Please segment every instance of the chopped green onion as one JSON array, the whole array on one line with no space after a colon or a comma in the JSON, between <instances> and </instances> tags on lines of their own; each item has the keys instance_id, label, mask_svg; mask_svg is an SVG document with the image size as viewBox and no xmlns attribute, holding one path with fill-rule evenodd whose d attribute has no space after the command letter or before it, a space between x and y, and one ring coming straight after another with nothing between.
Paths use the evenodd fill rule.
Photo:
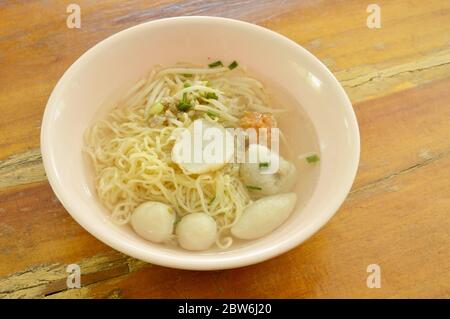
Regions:
<instances>
[{"instance_id":1,"label":"chopped green onion","mask_svg":"<svg viewBox=\"0 0 450 319\"><path fill-rule=\"evenodd\" d=\"M321 159L315 154L313 155L309 155L311 156L306 157L306 161L309 163L314 163L319 161Z\"/></svg>"},{"instance_id":2,"label":"chopped green onion","mask_svg":"<svg viewBox=\"0 0 450 319\"><path fill-rule=\"evenodd\" d=\"M154 104L149 108L148 114L153 115L161 113L164 109L164 105L159 102L158 102Z\"/></svg>"},{"instance_id":3,"label":"chopped green onion","mask_svg":"<svg viewBox=\"0 0 450 319\"><path fill-rule=\"evenodd\" d=\"M267 162L262 162L260 163L259 164L259 168L268 168L269 167L269 163Z\"/></svg>"},{"instance_id":4,"label":"chopped green onion","mask_svg":"<svg viewBox=\"0 0 450 319\"><path fill-rule=\"evenodd\" d=\"M218 117L218 114L211 111L207 111L207 113L206 114L212 118L214 118Z\"/></svg>"},{"instance_id":5,"label":"chopped green onion","mask_svg":"<svg viewBox=\"0 0 450 319\"><path fill-rule=\"evenodd\" d=\"M213 99L217 100L218 98L219 97L215 94L217 93L211 92L207 92L204 97L207 99Z\"/></svg>"},{"instance_id":6,"label":"chopped green onion","mask_svg":"<svg viewBox=\"0 0 450 319\"><path fill-rule=\"evenodd\" d=\"M251 190L262 190L262 188L257 186L246 185L247 188Z\"/></svg>"},{"instance_id":7,"label":"chopped green onion","mask_svg":"<svg viewBox=\"0 0 450 319\"><path fill-rule=\"evenodd\" d=\"M177 107L180 111L184 111L185 112L189 110L192 106L191 105L187 99L187 92L183 93L183 97L179 104L178 103Z\"/></svg>"},{"instance_id":8,"label":"chopped green onion","mask_svg":"<svg viewBox=\"0 0 450 319\"><path fill-rule=\"evenodd\" d=\"M189 77L188 78L192 77L192 74L181 74L185 77Z\"/></svg>"},{"instance_id":9,"label":"chopped green onion","mask_svg":"<svg viewBox=\"0 0 450 319\"><path fill-rule=\"evenodd\" d=\"M185 112L189 110L192 106L190 104L181 102L181 103L178 104L177 108L181 111Z\"/></svg>"},{"instance_id":10,"label":"chopped green onion","mask_svg":"<svg viewBox=\"0 0 450 319\"><path fill-rule=\"evenodd\" d=\"M237 67L238 65L237 61L234 61L227 67L231 70Z\"/></svg>"},{"instance_id":11,"label":"chopped green onion","mask_svg":"<svg viewBox=\"0 0 450 319\"><path fill-rule=\"evenodd\" d=\"M213 68L221 66L222 68L223 64L220 60L213 62L208 65L210 68Z\"/></svg>"},{"instance_id":12,"label":"chopped green onion","mask_svg":"<svg viewBox=\"0 0 450 319\"><path fill-rule=\"evenodd\" d=\"M185 82L183 86L184 86L184 88L190 87L191 85L187 82Z\"/></svg>"}]
</instances>

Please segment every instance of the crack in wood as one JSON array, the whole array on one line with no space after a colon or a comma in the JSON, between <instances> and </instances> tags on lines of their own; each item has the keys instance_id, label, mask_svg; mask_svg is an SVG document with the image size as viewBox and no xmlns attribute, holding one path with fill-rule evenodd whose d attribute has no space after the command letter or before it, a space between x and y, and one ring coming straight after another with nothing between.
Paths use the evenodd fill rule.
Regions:
<instances>
[{"instance_id":1,"label":"crack in wood","mask_svg":"<svg viewBox=\"0 0 450 319\"><path fill-rule=\"evenodd\" d=\"M339 79L341 84L346 88L358 88L376 80L382 80L397 77L406 73L412 73L425 71L429 71L433 69L450 65L450 50L442 50L442 51L415 61L386 68L380 70L370 71L364 74L358 76L351 76L352 73L362 73L359 68L354 72L352 70L344 70L336 73L336 77ZM346 79L346 78L350 75L352 78Z\"/></svg>"},{"instance_id":2,"label":"crack in wood","mask_svg":"<svg viewBox=\"0 0 450 319\"><path fill-rule=\"evenodd\" d=\"M2 278L0 278L0 298L39 298L51 296L55 296L60 293L71 290L67 288L66 281L69 274L66 271L67 264L44 264L34 266L24 271L18 272ZM82 287L86 289L92 284L132 273L150 265L146 263L116 252L111 252L111 254L105 255L98 255L76 262L80 266L81 272L81 281Z\"/></svg>"},{"instance_id":3,"label":"crack in wood","mask_svg":"<svg viewBox=\"0 0 450 319\"><path fill-rule=\"evenodd\" d=\"M425 67L400 71L391 74L387 73L388 74L383 74L383 72L376 72L375 75L369 75L369 79L358 82L361 78L365 79L367 76L356 78L350 80L342 81L341 84L345 87L351 88L355 88L360 87L364 85L379 79L387 79L396 77L405 73L410 73L424 71L428 71L432 69L448 65L450 65L450 61L445 62L432 65Z\"/></svg>"},{"instance_id":4,"label":"crack in wood","mask_svg":"<svg viewBox=\"0 0 450 319\"><path fill-rule=\"evenodd\" d=\"M0 189L46 180L46 176L42 161L41 153L39 148L36 148L23 153L17 154L0 161Z\"/></svg>"},{"instance_id":5,"label":"crack in wood","mask_svg":"<svg viewBox=\"0 0 450 319\"><path fill-rule=\"evenodd\" d=\"M450 155L450 150L445 151L435 156L429 156L422 161L408 167L392 173L369 183L365 185L359 187L353 190L349 193L348 199L350 199L356 194L369 190L376 188L379 186L396 177L402 175L412 172L418 169L426 166L432 163Z\"/></svg>"}]
</instances>

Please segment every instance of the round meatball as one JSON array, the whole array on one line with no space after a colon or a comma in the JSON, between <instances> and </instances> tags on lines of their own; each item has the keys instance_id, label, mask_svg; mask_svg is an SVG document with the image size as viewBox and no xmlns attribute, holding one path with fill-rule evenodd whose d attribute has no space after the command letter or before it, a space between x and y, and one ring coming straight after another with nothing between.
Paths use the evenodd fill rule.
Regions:
<instances>
[{"instance_id":1,"label":"round meatball","mask_svg":"<svg viewBox=\"0 0 450 319\"><path fill-rule=\"evenodd\" d=\"M137 234L145 239L157 243L168 241L173 233L175 214L171 207L165 204L158 202L149 201L138 206L133 213L131 217L131 223L132 227Z\"/></svg>"},{"instance_id":2,"label":"round meatball","mask_svg":"<svg viewBox=\"0 0 450 319\"><path fill-rule=\"evenodd\" d=\"M215 242L217 235L217 226L215 220L210 216L204 213L192 213L183 217L176 227L176 233L180 246L188 250L192 250L196 251L208 249Z\"/></svg>"}]
</instances>

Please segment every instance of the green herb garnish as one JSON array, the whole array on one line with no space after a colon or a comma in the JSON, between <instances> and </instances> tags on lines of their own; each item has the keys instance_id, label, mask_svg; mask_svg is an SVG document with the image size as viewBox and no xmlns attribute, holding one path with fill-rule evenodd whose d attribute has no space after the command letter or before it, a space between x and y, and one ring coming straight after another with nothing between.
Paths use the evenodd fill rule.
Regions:
<instances>
[{"instance_id":1,"label":"green herb garnish","mask_svg":"<svg viewBox=\"0 0 450 319\"><path fill-rule=\"evenodd\" d=\"M207 111L206 114L212 118L214 118L218 117L218 114L211 111Z\"/></svg>"},{"instance_id":2,"label":"green herb garnish","mask_svg":"<svg viewBox=\"0 0 450 319\"><path fill-rule=\"evenodd\" d=\"M260 163L259 164L259 168L268 168L269 167L269 163L267 162L262 162Z\"/></svg>"},{"instance_id":3,"label":"green herb garnish","mask_svg":"<svg viewBox=\"0 0 450 319\"><path fill-rule=\"evenodd\" d=\"M179 104L178 103L177 108L181 111L185 112L189 110L192 106L191 105L187 99L187 92L183 93L183 97Z\"/></svg>"},{"instance_id":4,"label":"green herb garnish","mask_svg":"<svg viewBox=\"0 0 450 319\"><path fill-rule=\"evenodd\" d=\"M213 92L207 92L204 97L204 98L209 99L213 99L217 100L218 98L217 94Z\"/></svg>"},{"instance_id":5,"label":"green herb garnish","mask_svg":"<svg viewBox=\"0 0 450 319\"><path fill-rule=\"evenodd\" d=\"M306 156L306 161L309 163L314 163L319 161L320 160L319 156L316 155L316 154L312 154L314 155L311 155L307 157Z\"/></svg>"},{"instance_id":6,"label":"green herb garnish","mask_svg":"<svg viewBox=\"0 0 450 319\"><path fill-rule=\"evenodd\" d=\"M183 86L184 86L184 88L190 87L191 85L189 83L185 82Z\"/></svg>"},{"instance_id":7,"label":"green herb garnish","mask_svg":"<svg viewBox=\"0 0 450 319\"><path fill-rule=\"evenodd\" d=\"M231 70L237 67L238 65L237 61L234 61L227 67Z\"/></svg>"},{"instance_id":8,"label":"green herb garnish","mask_svg":"<svg viewBox=\"0 0 450 319\"><path fill-rule=\"evenodd\" d=\"M257 186L246 185L247 189L254 190L262 190L262 188Z\"/></svg>"},{"instance_id":9,"label":"green herb garnish","mask_svg":"<svg viewBox=\"0 0 450 319\"><path fill-rule=\"evenodd\" d=\"M220 60L213 62L208 65L210 68L213 68L221 66L222 68L223 64Z\"/></svg>"},{"instance_id":10,"label":"green herb garnish","mask_svg":"<svg viewBox=\"0 0 450 319\"><path fill-rule=\"evenodd\" d=\"M181 104L178 104L177 108L181 111L185 112L189 110L192 106L189 104L183 103L179 103Z\"/></svg>"}]
</instances>

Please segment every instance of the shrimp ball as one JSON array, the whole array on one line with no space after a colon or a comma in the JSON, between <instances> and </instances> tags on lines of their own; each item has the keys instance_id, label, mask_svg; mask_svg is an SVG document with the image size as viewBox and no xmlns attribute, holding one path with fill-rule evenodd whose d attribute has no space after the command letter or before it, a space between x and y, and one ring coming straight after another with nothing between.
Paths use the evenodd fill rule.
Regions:
<instances>
[{"instance_id":1,"label":"shrimp ball","mask_svg":"<svg viewBox=\"0 0 450 319\"><path fill-rule=\"evenodd\" d=\"M256 198L264 196L288 192L292 189L296 182L297 178L297 170L294 165L273 151L262 145L256 144L250 144L247 155L251 158L253 156L258 158L258 162L254 163L250 162L242 163L240 169L240 175L245 185L250 186L249 190L252 196ZM272 173L266 173L266 170L271 168L274 162L278 162L278 170ZM264 165L267 167L262 167Z\"/></svg>"}]
</instances>

